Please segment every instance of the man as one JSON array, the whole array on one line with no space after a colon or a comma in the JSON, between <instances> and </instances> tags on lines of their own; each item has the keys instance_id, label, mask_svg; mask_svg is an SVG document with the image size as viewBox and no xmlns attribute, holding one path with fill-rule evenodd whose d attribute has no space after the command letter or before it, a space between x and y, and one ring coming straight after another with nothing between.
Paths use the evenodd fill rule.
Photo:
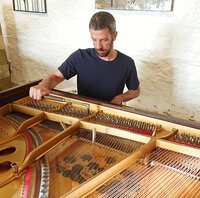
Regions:
<instances>
[{"instance_id":1,"label":"man","mask_svg":"<svg viewBox=\"0 0 200 198\"><path fill-rule=\"evenodd\" d=\"M77 74L77 84L78 94L81 95L112 102L116 104L122 104L122 103L137 97L140 95L139 82L135 65L133 59L122 53L114 49L113 44L117 37L116 24L114 17L110 13L101 11L94 14L91 19L89 25L89 29L94 48L80 49L71 54L61 66L53 73L46 78L36 86L30 88L29 95L33 98L39 100L57 85L65 79L69 79ZM123 94L123 91L126 84L128 91Z\"/></svg>"}]
</instances>

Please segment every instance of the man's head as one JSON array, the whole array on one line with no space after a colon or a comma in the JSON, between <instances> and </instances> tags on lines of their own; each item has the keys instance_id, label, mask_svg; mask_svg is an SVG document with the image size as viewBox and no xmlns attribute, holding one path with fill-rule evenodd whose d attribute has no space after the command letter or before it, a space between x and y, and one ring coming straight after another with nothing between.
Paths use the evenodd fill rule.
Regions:
<instances>
[{"instance_id":1,"label":"man's head","mask_svg":"<svg viewBox=\"0 0 200 198\"><path fill-rule=\"evenodd\" d=\"M89 26L90 31L92 40L93 40L94 47L97 53L100 57L107 57L113 49L113 41L115 41L117 35L116 28L116 23L114 18L110 13L101 11L102 12L98 12L93 15L90 21Z\"/></svg>"},{"instance_id":2,"label":"man's head","mask_svg":"<svg viewBox=\"0 0 200 198\"><path fill-rule=\"evenodd\" d=\"M101 30L105 28L108 28L111 34L115 32L116 30L116 22L114 18L111 14L107 12L101 11L102 12L98 12L93 15L90 21L89 25L89 29L97 30Z\"/></svg>"}]
</instances>

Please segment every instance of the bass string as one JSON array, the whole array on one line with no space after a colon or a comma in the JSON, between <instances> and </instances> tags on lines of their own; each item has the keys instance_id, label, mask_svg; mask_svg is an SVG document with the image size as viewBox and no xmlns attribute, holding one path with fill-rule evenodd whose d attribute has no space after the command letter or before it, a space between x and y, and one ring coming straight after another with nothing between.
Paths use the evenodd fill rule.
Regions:
<instances>
[{"instance_id":1,"label":"bass string","mask_svg":"<svg viewBox=\"0 0 200 198\"><path fill-rule=\"evenodd\" d=\"M194 168L190 167L190 168L187 167L185 161L189 161L189 164L195 163L194 164L200 163L199 159L194 157L188 156L174 152L169 151L164 149L156 149L160 151L155 151L150 155L149 160L150 163L146 166L138 164L141 168L137 168L136 164L133 164L129 169L125 170L131 172L119 182L112 180L114 186L109 185L109 189L105 187L102 187L98 190L103 197L107 194L110 197L119 197L124 194L131 196L138 194L137 195L141 197L153 196L157 195L158 196L162 196L167 194L174 195L180 194L184 191L185 187L184 186L190 182L191 183L190 188L196 187L200 185L198 180L195 180L194 175L199 172L199 167ZM183 161L185 165L181 167L181 161ZM161 180L163 183L162 185L160 184ZM177 166L179 168L174 168ZM177 163L177 159L179 159Z\"/></svg>"}]
</instances>

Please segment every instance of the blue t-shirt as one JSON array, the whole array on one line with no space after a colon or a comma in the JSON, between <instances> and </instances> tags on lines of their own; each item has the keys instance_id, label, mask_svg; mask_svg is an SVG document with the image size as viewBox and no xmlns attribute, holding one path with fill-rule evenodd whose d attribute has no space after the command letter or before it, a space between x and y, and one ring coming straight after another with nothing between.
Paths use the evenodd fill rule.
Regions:
<instances>
[{"instance_id":1,"label":"blue t-shirt","mask_svg":"<svg viewBox=\"0 0 200 198\"><path fill-rule=\"evenodd\" d=\"M59 68L59 70L67 80L76 75L77 75L77 86L78 94L81 95L103 100L110 101L114 97L119 94L123 93L123 90L125 86L130 90L131 89L133 90L139 88L139 82L135 65L134 60L130 57L118 51L117 56L114 60L110 61L105 61L98 57L94 48L90 48L88 49L80 49L71 54Z\"/></svg>"}]
</instances>

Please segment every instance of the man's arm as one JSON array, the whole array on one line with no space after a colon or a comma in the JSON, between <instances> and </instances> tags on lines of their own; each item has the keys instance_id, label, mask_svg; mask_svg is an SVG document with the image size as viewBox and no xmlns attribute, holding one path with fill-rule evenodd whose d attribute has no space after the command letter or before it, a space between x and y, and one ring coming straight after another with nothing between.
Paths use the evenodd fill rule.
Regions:
<instances>
[{"instance_id":1,"label":"man's arm","mask_svg":"<svg viewBox=\"0 0 200 198\"><path fill-rule=\"evenodd\" d=\"M133 90L129 90L126 92L116 96L111 100L111 103L117 104L121 105L123 101L124 102L125 102L135 98L139 96L140 94L140 87L137 88L139 89Z\"/></svg>"},{"instance_id":2,"label":"man's arm","mask_svg":"<svg viewBox=\"0 0 200 198\"><path fill-rule=\"evenodd\" d=\"M48 76L44 79L37 85L33 87L30 88L29 92L29 96L33 98L33 99L40 100L44 95L48 95L51 89L55 88L56 86L57 85L64 80L64 76L62 74L59 70L56 70L56 71Z\"/></svg>"}]
</instances>

